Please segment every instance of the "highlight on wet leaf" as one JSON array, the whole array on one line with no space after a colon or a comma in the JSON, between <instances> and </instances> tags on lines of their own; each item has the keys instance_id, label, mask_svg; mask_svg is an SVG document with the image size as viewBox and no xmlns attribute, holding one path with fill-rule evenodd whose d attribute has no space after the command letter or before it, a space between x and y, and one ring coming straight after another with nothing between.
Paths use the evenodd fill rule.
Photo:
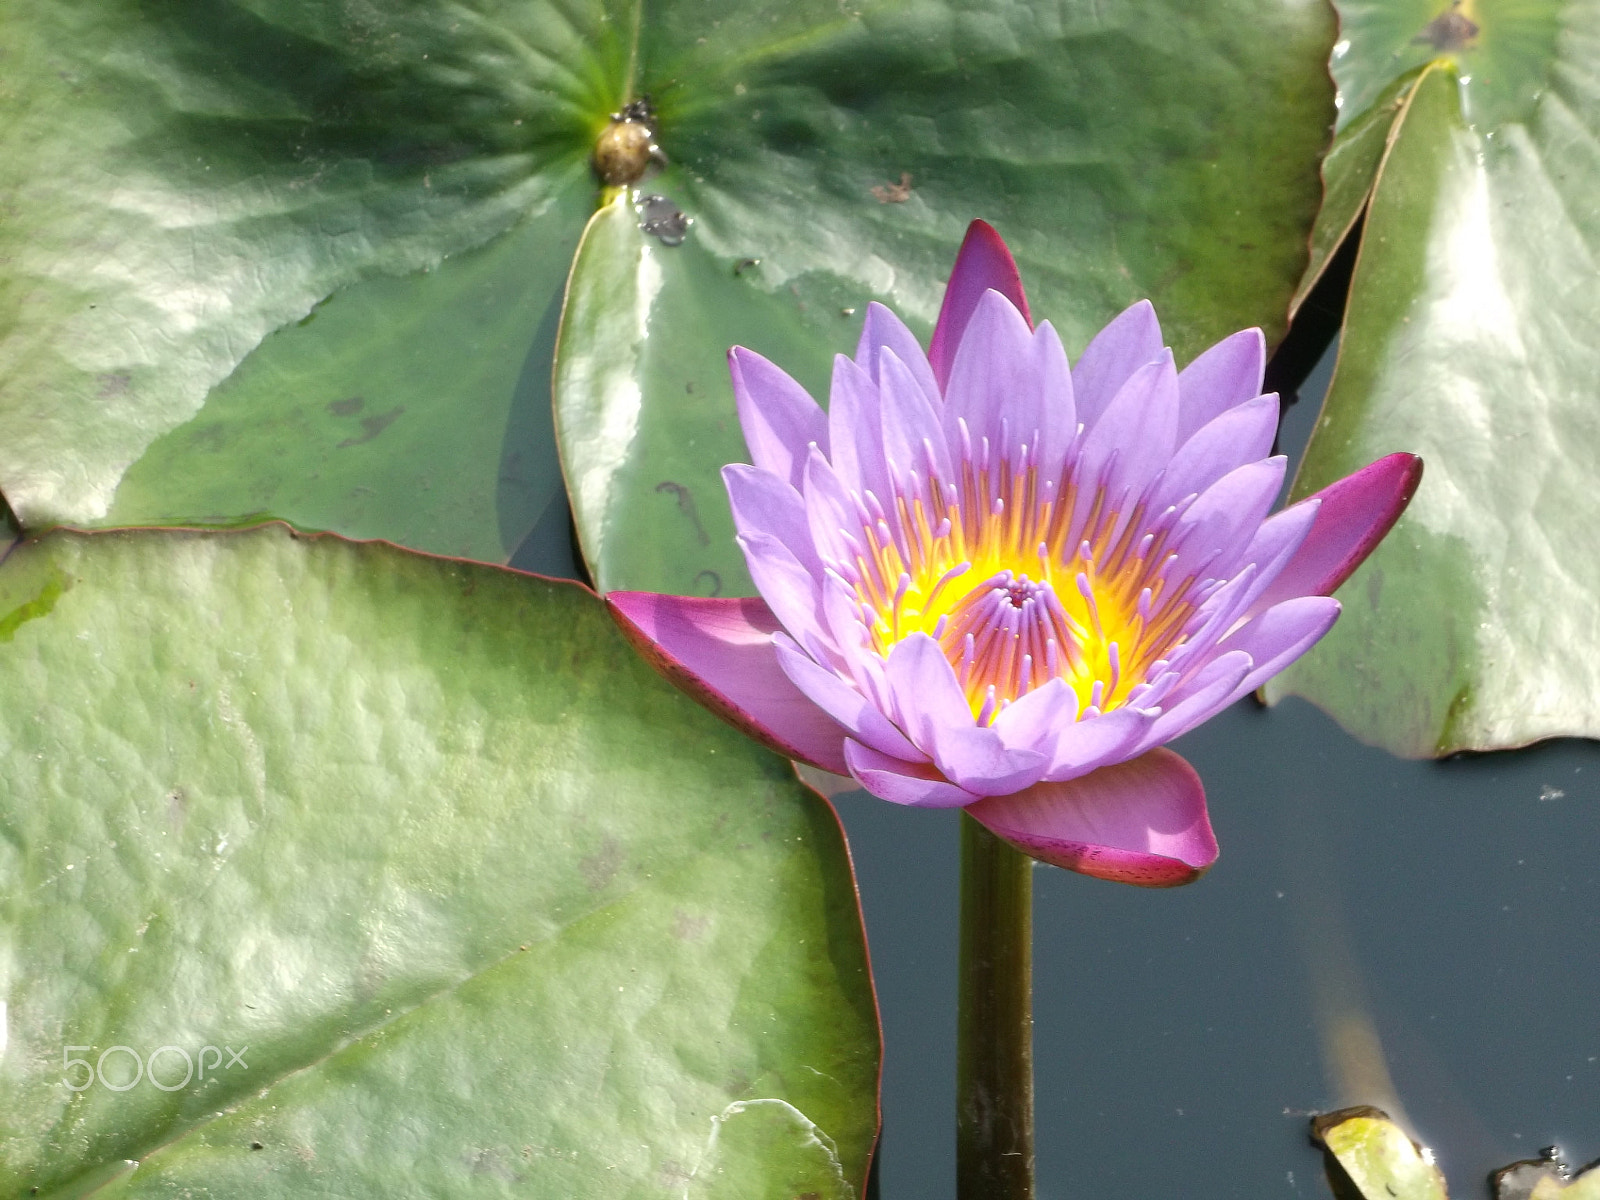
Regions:
<instances>
[{"instance_id":1,"label":"highlight on wet leaf","mask_svg":"<svg viewBox=\"0 0 1600 1200\"><path fill-rule=\"evenodd\" d=\"M1430 1149L1420 1145L1381 1109L1364 1105L1319 1115L1311 1121L1311 1137L1324 1150L1330 1187L1338 1200L1448 1200L1447 1182ZM1518 1161L1489 1175L1494 1200L1600 1200L1600 1162L1574 1172L1566 1163L1558 1146L1545 1146L1538 1158Z\"/></svg>"},{"instance_id":2,"label":"highlight on wet leaf","mask_svg":"<svg viewBox=\"0 0 1600 1200\"><path fill-rule=\"evenodd\" d=\"M854 358L837 357L826 412L780 368L742 347L729 353L738 413L752 461L723 470L739 542L761 599L709 599L614 591L611 611L659 668L733 722L794 758L850 777L875 796L912 807L962 807L1008 843L1045 862L1124 882L1163 887L1194 880L1218 855L1200 782L1188 763L1163 746L1236 701L1304 652L1332 626L1340 605L1329 596L1388 531L1419 483L1421 461L1403 452L1386 456L1273 517L1285 460L1270 455L1280 406L1261 390L1265 349L1259 330L1235 333L1178 371L1148 302L1135 303L1098 334L1073 366L1049 321L1034 327L1018 270L1000 236L981 220L968 229L927 351L891 311L873 303Z\"/></svg>"}]
</instances>

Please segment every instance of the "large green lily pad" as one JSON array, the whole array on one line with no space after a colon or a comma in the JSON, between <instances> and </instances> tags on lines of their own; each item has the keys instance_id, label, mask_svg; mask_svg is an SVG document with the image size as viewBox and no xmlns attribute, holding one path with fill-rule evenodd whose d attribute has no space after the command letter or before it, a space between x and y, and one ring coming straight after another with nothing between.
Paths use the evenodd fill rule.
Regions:
<instances>
[{"instance_id":1,"label":"large green lily pad","mask_svg":"<svg viewBox=\"0 0 1600 1200\"><path fill-rule=\"evenodd\" d=\"M25 525L232 521L266 511L308 526L389 538L431 550L504 560L535 521L553 482L518 459L549 451L526 441L526 407L544 402L555 304L593 194L587 149L623 90L630 31L621 6L502 0L372 5L329 0L232 0L204 5L69 0L8 8L0 23L7 65L0 103L0 487ZM455 258L503 234L506 243L460 263Z\"/></svg>"},{"instance_id":2,"label":"large green lily pad","mask_svg":"<svg viewBox=\"0 0 1600 1200\"><path fill-rule=\"evenodd\" d=\"M68 0L10 9L0 20L8 67L0 96L0 487L25 525L234 524L263 515L443 553L504 561L536 521L554 487L545 399L558 296L596 193L586 159L610 112L645 92L654 97L671 170L641 186L663 192L696 220L650 316L652 337L676 343L638 356L646 413L639 447L566 446L569 467L594 481L619 457L629 463L612 490L669 554L738 588L739 565L699 540L716 493L714 469L738 452L719 357L735 338L787 351L797 372L825 379L829 351L847 346L868 297L892 301L925 332L965 222L984 214L1011 237L1036 295L1076 345L1122 303L1151 294L1184 351L1245 323L1281 330L1288 288L1301 271L1330 96L1321 65L1333 32L1322 7L1233 0L1198 14L1171 0L1126 0L1069 10L1038 0L1014 6L896 0L643 4L490 0L353 6L338 0L235 0L206 6ZM602 577L620 581L606 525L581 531ZM693 448L691 478L666 475L651 456L663 441ZM586 344L573 328L568 356L608 354L613 339ZM706 494L699 533L676 498Z\"/></svg>"},{"instance_id":3,"label":"large green lily pad","mask_svg":"<svg viewBox=\"0 0 1600 1200\"><path fill-rule=\"evenodd\" d=\"M861 930L843 842L832 814L788 769L657 679L622 642L592 595L573 585L267 527L243 533L59 534L16 548L0 570L0 1030L0 1193L47 1196L299 1196L830 1197L859 1195L874 1127L878 1045Z\"/></svg>"},{"instance_id":4,"label":"large green lily pad","mask_svg":"<svg viewBox=\"0 0 1600 1200\"><path fill-rule=\"evenodd\" d=\"M1152 298L1181 357L1238 328L1259 323L1276 338L1306 260L1306 236L1321 193L1316 171L1333 113L1323 67L1333 31L1322 7L1237 0L1199 10L1172 0L1117 0L1090 6L953 0L918 5L811 0L801 5L724 4L703 23L677 5L649 11L641 36L639 88L657 98L664 148L676 165L638 190L663 196L695 220L682 247L665 247L627 219L625 195L595 216L573 269L555 375L558 422L584 553L601 588L749 592L742 564L730 543L718 468L745 457L722 355L736 340L770 356L821 395L833 352L852 350L868 300L888 302L926 338L960 239L972 217L990 219L1016 252L1036 315L1050 317L1075 349L1119 309L1142 296Z\"/></svg>"},{"instance_id":5,"label":"large green lily pad","mask_svg":"<svg viewBox=\"0 0 1600 1200\"><path fill-rule=\"evenodd\" d=\"M1323 644L1268 686L1269 697L1300 693L1325 707L1357 736L1408 756L1513 746L1549 736L1600 734L1600 622L1600 559L1588 550L1600 511L1592 470L1600 445L1594 414L1600 367L1600 212L1592 202L1600 181L1600 67L1587 49L1600 34L1600 15L1591 4L1480 4L1455 10L1480 30L1449 51L1402 39L1397 12L1410 11L1418 38L1433 17L1414 6L1345 6L1347 51L1336 63L1346 98L1381 94L1380 74L1410 69L1425 51L1430 61L1398 107L1366 221L1333 383L1293 491L1302 496L1390 450L1417 451L1426 461L1426 477L1407 514L1366 566L1340 591L1346 613Z\"/></svg>"}]
</instances>

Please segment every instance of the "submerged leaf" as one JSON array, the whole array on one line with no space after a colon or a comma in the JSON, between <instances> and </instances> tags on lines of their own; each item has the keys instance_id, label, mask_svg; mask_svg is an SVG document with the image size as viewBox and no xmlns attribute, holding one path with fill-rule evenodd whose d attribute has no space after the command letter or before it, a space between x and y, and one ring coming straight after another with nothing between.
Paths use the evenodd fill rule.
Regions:
<instances>
[{"instance_id":1,"label":"submerged leaf","mask_svg":"<svg viewBox=\"0 0 1600 1200\"><path fill-rule=\"evenodd\" d=\"M1364 1106L1326 1114L1313 1120L1313 1138L1323 1146L1331 1161L1329 1172L1336 1194L1344 1196L1346 1182L1355 1188L1357 1195L1346 1200L1447 1200L1445 1181L1429 1153L1419 1147L1380 1110ZM1345 1179L1340 1179L1336 1172L1342 1171Z\"/></svg>"}]
</instances>

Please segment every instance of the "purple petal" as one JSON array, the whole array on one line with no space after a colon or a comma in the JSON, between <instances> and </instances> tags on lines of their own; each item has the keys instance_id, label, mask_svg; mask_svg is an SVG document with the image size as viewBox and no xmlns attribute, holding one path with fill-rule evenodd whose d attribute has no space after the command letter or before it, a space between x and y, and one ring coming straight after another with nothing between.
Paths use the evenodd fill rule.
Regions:
<instances>
[{"instance_id":1,"label":"purple petal","mask_svg":"<svg viewBox=\"0 0 1600 1200\"><path fill-rule=\"evenodd\" d=\"M939 759L940 742L946 731L975 727L975 719L950 664L933 638L923 633L912 633L895 644L888 654L886 672L896 710L892 715L896 723L919 749Z\"/></svg>"},{"instance_id":2,"label":"purple petal","mask_svg":"<svg viewBox=\"0 0 1600 1200\"><path fill-rule=\"evenodd\" d=\"M1066 783L1043 783L1014 795L984 799L966 810L1003 840L1041 861L1100 878L1150 887L1173 886L1193 881L1216 861L1217 849L1198 776L1180 756L1158 748L1128 762L1111 765Z\"/></svg>"},{"instance_id":3,"label":"purple petal","mask_svg":"<svg viewBox=\"0 0 1600 1200\"><path fill-rule=\"evenodd\" d=\"M981 439L988 439L992 463L1002 455L1014 457L1015 449L1043 424L1043 413L1030 371L1034 339L1027 322L1005 297L993 290L982 293L972 312L945 385L943 421L953 448L961 445L957 422L964 421L975 453L981 455Z\"/></svg>"},{"instance_id":4,"label":"purple petal","mask_svg":"<svg viewBox=\"0 0 1600 1200\"><path fill-rule=\"evenodd\" d=\"M937 403L942 395L921 345L895 313L873 300L867 305L867 313L855 356L856 363L882 384L882 376L879 367L879 351L889 349L904 364L925 394L930 403Z\"/></svg>"},{"instance_id":5,"label":"purple petal","mask_svg":"<svg viewBox=\"0 0 1600 1200\"><path fill-rule=\"evenodd\" d=\"M1252 691L1303 654L1331 629L1340 612L1340 603L1331 597L1308 596L1290 599L1270 608L1232 633L1220 643L1219 649L1224 651L1243 650L1252 658L1252 668L1236 688L1238 696Z\"/></svg>"},{"instance_id":6,"label":"purple petal","mask_svg":"<svg viewBox=\"0 0 1600 1200\"><path fill-rule=\"evenodd\" d=\"M788 548L810 575L821 575L821 566L813 544L805 503L799 492L783 479L762 469L742 464L730 464L722 469L722 477L728 494L736 530L742 535L762 534L771 536Z\"/></svg>"},{"instance_id":7,"label":"purple petal","mask_svg":"<svg viewBox=\"0 0 1600 1200\"><path fill-rule=\"evenodd\" d=\"M1073 473L1086 494L1083 504L1092 503L1092 494L1098 486L1114 510L1127 511L1151 482L1170 464L1176 443L1178 393L1176 372L1170 352L1162 349L1157 360L1136 369L1085 434Z\"/></svg>"},{"instance_id":8,"label":"purple petal","mask_svg":"<svg viewBox=\"0 0 1600 1200\"><path fill-rule=\"evenodd\" d=\"M1166 572L1169 580L1177 584L1188 578L1224 578L1232 574L1259 530L1281 488L1286 461L1281 455L1236 468L1203 492L1180 518L1172 543L1178 558Z\"/></svg>"},{"instance_id":9,"label":"purple petal","mask_svg":"<svg viewBox=\"0 0 1600 1200\"><path fill-rule=\"evenodd\" d=\"M803 499L810 538L823 562L831 566L853 563L857 555L864 552L860 514L854 501L837 473L820 452L814 452L807 463L804 478Z\"/></svg>"},{"instance_id":10,"label":"purple petal","mask_svg":"<svg viewBox=\"0 0 1600 1200\"><path fill-rule=\"evenodd\" d=\"M891 349L886 348L880 354L878 370L882 443L891 474L907 493L925 495L925 488L913 493L904 484L912 472L925 484L931 470L947 483L954 480L941 416L911 371Z\"/></svg>"},{"instance_id":11,"label":"purple petal","mask_svg":"<svg viewBox=\"0 0 1600 1200\"><path fill-rule=\"evenodd\" d=\"M780 631L773 639L778 663L791 682L851 735L872 749L900 759L915 761L926 759L883 714L866 699L856 687L827 668L818 664Z\"/></svg>"},{"instance_id":12,"label":"purple petal","mask_svg":"<svg viewBox=\"0 0 1600 1200\"><path fill-rule=\"evenodd\" d=\"M1212 346L1189 364L1179 376L1181 414L1179 435L1180 443L1228 410L1261 394L1265 362L1265 345L1260 329L1248 329L1235 334Z\"/></svg>"},{"instance_id":13,"label":"purple petal","mask_svg":"<svg viewBox=\"0 0 1600 1200\"><path fill-rule=\"evenodd\" d=\"M826 453L828 449L827 415L797 382L762 356L742 347L733 347L728 356L738 416L754 466L772 472L798 489L809 445L816 443Z\"/></svg>"},{"instance_id":14,"label":"purple petal","mask_svg":"<svg viewBox=\"0 0 1600 1200\"><path fill-rule=\"evenodd\" d=\"M607 607L627 637L659 672L729 722L780 753L836 773L845 773L844 729L801 693L780 668L771 639L780 623L761 599L680 597L621 591L605 596Z\"/></svg>"},{"instance_id":15,"label":"purple petal","mask_svg":"<svg viewBox=\"0 0 1600 1200\"><path fill-rule=\"evenodd\" d=\"M1078 710L1078 701L1075 693L1065 679L1057 677L1034 689L1002 709L990 726L1008 748L1034 750L1053 758L1063 733L1075 722Z\"/></svg>"},{"instance_id":16,"label":"purple petal","mask_svg":"<svg viewBox=\"0 0 1600 1200\"><path fill-rule=\"evenodd\" d=\"M828 458L846 489L859 493L870 491L883 503L889 499L882 444L879 388L870 375L844 355L837 355L834 361L828 415L830 446Z\"/></svg>"},{"instance_id":17,"label":"purple petal","mask_svg":"<svg viewBox=\"0 0 1600 1200\"><path fill-rule=\"evenodd\" d=\"M1037 466L1038 476L1044 480L1056 480L1061 476L1069 449L1076 436L1078 421L1071 374L1065 350L1057 333L1049 321L1040 323L1034 334L1029 375L1039 398L1040 420ZM1033 431L1028 431L1026 436L1033 437Z\"/></svg>"},{"instance_id":18,"label":"purple petal","mask_svg":"<svg viewBox=\"0 0 1600 1200\"><path fill-rule=\"evenodd\" d=\"M1270 516L1259 528L1240 560L1243 566L1253 565L1256 569L1256 577L1245 600L1241 616L1247 617L1260 611L1256 599L1270 586L1277 575L1298 550L1312 526L1320 501L1309 500Z\"/></svg>"},{"instance_id":19,"label":"purple petal","mask_svg":"<svg viewBox=\"0 0 1600 1200\"><path fill-rule=\"evenodd\" d=\"M1384 457L1325 488L1303 502L1320 501L1315 520L1295 555L1251 606L1251 613L1261 612L1289 598L1304 595L1329 595L1351 575L1394 525L1416 491L1422 477L1423 461L1412 454L1398 453Z\"/></svg>"},{"instance_id":20,"label":"purple petal","mask_svg":"<svg viewBox=\"0 0 1600 1200\"><path fill-rule=\"evenodd\" d=\"M979 798L943 778L931 764L909 762L881 754L848 738L844 744L844 756L851 774L865 789L881 799L908 806L938 808L965 807Z\"/></svg>"},{"instance_id":21,"label":"purple petal","mask_svg":"<svg viewBox=\"0 0 1600 1200\"><path fill-rule=\"evenodd\" d=\"M1161 358L1164 350L1160 328L1153 308L1147 300L1141 300L1125 310L1094 337L1072 371L1078 421L1091 428L1127 380L1140 368Z\"/></svg>"},{"instance_id":22,"label":"purple petal","mask_svg":"<svg viewBox=\"0 0 1600 1200\"><path fill-rule=\"evenodd\" d=\"M996 231L984 221L974 220L969 226L955 262L932 337L928 357L933 374L942 390L949 378L956 353L973 312L985 291L993 290L1005 296L1030 325L1031 319L1019 272L1007 247Z\"/></svg>"},{"instance_id":23,"label":"purple petal","mask_svg":"<svg viewBox=\"0 0 1600 1200\"><path fill-rule=\"evenodd\" d=\"M808 649L814 645L834 646L834 639L829 635L823 622L819 582L800 562L796 555L774 537L763 534L740 535L736 540L744 554L749 572L758 591L786 630Z\"/></svg>"},{"instance_id":24,"label":"purple petal","mask_svg":"<svg viewBox=\"0 0 1600 1200\"><path fill-rule=\"evenodd\" d=\"M928 634L916 633L905 637L889 651L886 674L895 708L894 721L918 749L931 756L944 776L973 794L1004 794L1030 785L1042 777L1049 761L1044 754L1025 748L1008 749L994 728L978 726L953 670L937 643Z\"/></svg>"},{"instance_id":25,"label":"purple petal","mask_svg":"<svg viewBox=\"0 0 1600 1200\"><path fill-rule=\"evenodd\" d=\"M1048 755L1032 749L1008 748L992 727L957 726L943 728L940 732L935 760L942 773L965 789L979 795L1005 795L1021 790L1038 782L1044 775L1050 761Z\"/></svg>"},{"instance_id":26,"label":"purple petal","mask_svg":"<svg viewBox=\"0 0 1600 1200\"><path fill-rule=\"evenodd\" d=\"M1128 757L1134 750L1154 719L1150 712L1124 706L1110 712L1078 720L1064 732L1046 774L1046 778L1058 782L1073 779Z\"/></svg>"},{"instance_id":27,"label":"purple petal","mask_svg":"<svg viewBox=\"0 0 1600 1200\"><path fill-rule=\"evenodd\" d=\"M1179 446L1163 476L1155 508L1160 509L1203 491L1232 470L1270 455L1278 426L1280 407L1277 394L1265 394L1235 406L1200 429Z\"/></svg>"},{"instance_id":28,"label":"purple petal","mask_svg":"<svg viewBox=\"0 0 1600 1200\"><path fill-rule=\"evenodd\" d=\"M1169 704L1148 729L1138 748L1143 751L1170 741L1209 719L1243 694L1238 688L1253 664L1248 654L1235 650L1210 660L1168 697Z\"/></svg>"}]
</instances>

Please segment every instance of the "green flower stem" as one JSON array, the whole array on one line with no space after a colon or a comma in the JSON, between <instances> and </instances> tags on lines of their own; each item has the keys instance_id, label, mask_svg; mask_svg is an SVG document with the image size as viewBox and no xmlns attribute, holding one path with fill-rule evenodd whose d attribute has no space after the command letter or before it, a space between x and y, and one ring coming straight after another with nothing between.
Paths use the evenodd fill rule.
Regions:
<instances>
[{"instance_id":1,"label":"green flower stem","mask_svg":"<svg viewBox=\"0 0 1600 1200\"><path fill-rule=\"evenodd\" d=\"M1034 1193L1034 1141L1031 982L1031 859L1002 842L971 817L962 815L957 1107L957 1200L1032 1200Z\"/></svg>"}]
</instances>

